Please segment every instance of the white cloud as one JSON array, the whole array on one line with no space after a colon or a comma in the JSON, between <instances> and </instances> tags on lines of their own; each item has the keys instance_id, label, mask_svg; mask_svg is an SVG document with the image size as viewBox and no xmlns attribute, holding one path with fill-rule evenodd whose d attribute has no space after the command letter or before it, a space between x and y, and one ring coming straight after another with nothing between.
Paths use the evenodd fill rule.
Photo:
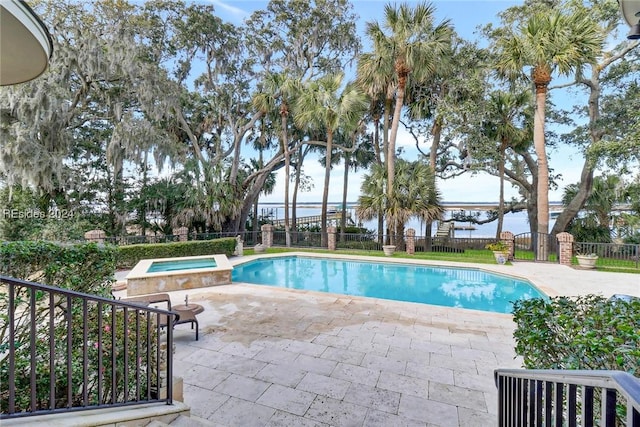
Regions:
<instances>
[{"instance_id":1,"label":"white cloud","mask_svg":"<svg viewBox=\"0 0 640 427\"><path fill-rule=\"evenodd\" d=\"M240 8L232 6L221 0L209 0L217 9L217 11L221 11L226 12L234 18L233 20L241 20L250 15L250 12Z\"/></svg>"}]
</instances>

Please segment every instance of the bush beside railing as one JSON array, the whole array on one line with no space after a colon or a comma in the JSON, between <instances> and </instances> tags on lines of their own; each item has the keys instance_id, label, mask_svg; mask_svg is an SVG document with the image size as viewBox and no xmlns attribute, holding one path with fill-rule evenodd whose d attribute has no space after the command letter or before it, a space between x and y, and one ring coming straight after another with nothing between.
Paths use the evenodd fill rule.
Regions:
<instances>
[{"instance_id":1,"label":"bush beside railing","mask_svg":"<svg viewBox=\"0 0 640 427\"><path fill-rule=\"evenodd\" d=\"M616 300L608 300L601 296L589 295L577 297L557 297L550 300L537 299L519 300L514 303L513 317L517 326L514 335L516 342L516 353L524 358L524 366L529 369L590 369L621 370L635 375L640 374L640 338L638 322L640 318L640 299L628 301Z\"/></svg>"},{"instance_id":2,"label":"bush beside railing","mask_svg":"<svg viewBox=\"0 0 640 427\"><path fill-rule=\"evenodd\" d=\"M114 280L117 250L116 246L87 243L71 245L39 241L13 241L0 243L0 275L9 276L20 279L29 280L80 292L103 296L110 296L111 284Z\"/></svg>"},{"instance_id":3,"label":"bush beside railing","mask_svg":"<svg viewBox=\"0 0 640 427\"><path fill-rule=\"evenodd\" d=\"M171 402L171 384L172 358L172 330L170 319L166 332L166 341L160 342L160 316L171 319L169 311L138 306L111 299L0 276L0 311L3 325L0 329L0 418L73 411L162 401Z\"/></svg>"},{"instance_id":4,"label":"bush beside railing","mask_svg":"<svg viewBox=\"0 0 640 427\"><path fill-rule=\"evenodd\" d=\"M117 246L92 243L62 245L39 241L0 243L0 300L0 408L2 418L51 412L57 412L159 400L161 381L159 363L161 359L158 343L157 315L165 311L127 305L111 298L111 290L116 264ZM171 356L164 352L162 358L169 361ZM170 378L165 371L161 378Z\"/></svg>"},{"instance_id":5,"label":"bush beside railing","mask_svg":"<svg viewBox=\"0 0 640 427\"><path fill-rule=\"evenodd\" d=\"M505 373L506 380L497 379L499 390L499 426L546 425L550 422L552 413L557 425L576 425L577 420L582 419L582 425L631 426L640 426L640 381L631 376L640 374L640 335L637 330L640 317L640 299L606 299L596 294L576 297L556 297L549 300L541 299L518 300L514 304L513 317L516 327L514 334L516 354L522 357L526 371ZM623 400L616 402L616 393L624 390L605 378L609 375L625 376L613 371L624 371L633 382L635 393L618 395ZM603 391L593 387L608 388L605 405L603 405ZM597 383L589 375L601 375L602 383ZM629 416L637 421L631 424L625 424L624 420ZM548 372L528 371L532 369L554 369ZM577 370L585 370L580 375Z\"/></svg>"}]
</instances>

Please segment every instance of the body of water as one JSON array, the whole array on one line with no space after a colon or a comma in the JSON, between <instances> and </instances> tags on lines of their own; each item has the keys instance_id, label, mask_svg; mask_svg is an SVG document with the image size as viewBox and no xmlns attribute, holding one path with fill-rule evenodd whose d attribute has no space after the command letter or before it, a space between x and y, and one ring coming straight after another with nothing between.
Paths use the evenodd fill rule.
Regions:
<instances>
[{"instance_id":1,"label":"body of water","mask_svg":"<svg viewBox=\"0 0 640 427\"><path fill-rule=\"evenodd\" d=\"M490 223L479 225L466 222L455 222L455 226L465 229L455 231L455 237L470 238L490 238L495 237L497 228L497 220ZM527 214L524 212L510 213L506 214L504 218L503 231L511 231L514 235L530 232L529 224ZM263 216L269 215L273 220L284 219L284 206L276 204L259 204L259 214ZM315 216L321 214L320 203L314 204L299 204L297 211L298 218L309 216ZM360 225L377 233L377 220L369 221L360 221L355 214L355 209L348 204L347 212L356 225ZM411 228L415 229L418 236L424 236L425 232L425 223L419 219L413 218L406 224L405 229ZM330 211L339 209L339 204L329 204ZM437 223L432 224L432 235L436 235ZM445 219L451 218L451 211L445 211ZM480 220L486 218L485 213L481 212ZM549 229L553 227L554 221L555 220L551 219ZM467 211L465 212L468 214L475 211Z\"/></svg>"},{"instance_id":2,"label":"body of water","mask_svg":"<svg viewBox=\"0 0 640 427\"><path fill-rule=\"evenodd\" d=\"M232 281L294 289L307 290L429 304L511 314L513 301L545 296L528 281L486 272L476 269L356 261L352 260L319 258L294 256L262 258L234 266Z\"/></svg>"}]
</instances>

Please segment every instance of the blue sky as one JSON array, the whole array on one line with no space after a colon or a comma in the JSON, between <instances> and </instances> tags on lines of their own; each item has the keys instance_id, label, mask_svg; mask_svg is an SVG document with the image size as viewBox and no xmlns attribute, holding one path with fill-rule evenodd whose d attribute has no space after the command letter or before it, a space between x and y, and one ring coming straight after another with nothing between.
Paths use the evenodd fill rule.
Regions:
<instances>
[{"instance_id":1,"label":"blue sky","mask_svg":"<svg viewBox=\"0 0 640 427\"><path fill-rule=\"evenodd\" d=\"M451 24L460 36L469 40L475 39L477 27L491 22L498 23L498 13L513 5L522 4L523 1L502 0L484 1L450 0L431 1L435 6L438 20L449 19ZM438 185L444 201L498 201L499 182L497 178L484 174L468 174L449 180L439 180ZM555 173L561 173L563 177L558 190L550 192L550 200L560 200L564 186L578 181L583 162L582 154L569 147L563 147L557 151L548 150L549 162ZM246 1L208 0L214 5L217 15L226 21L239 25L256 10L265 8L269 1ZM374 20L382 21L384 17L384 7L387 1L377 0L352 0L354 10L359 17L358 26L366 50L366 39L362 34L366 22ZM321 200L324 171L324 167L314 158L305 163L304 170L307 175L311 176L315 184L310 192L300 193L297 199L301 202L315 202ZM339 202L342 197L343 166L336 166L331 174L330 201ZM405 149L403 157L410 160L418 157L413 138L401 129L398 138L398 146ZM262 202L283 202L283 171L279 171L275 191L270 195L261 197ZM348 201L355 202L358 196L363 172L350 174ZM517 197L517 191L506 185L506 198ZM561 94L555 95L551 93L552 100L559 104Z\"/></svg>"}]
</instances>

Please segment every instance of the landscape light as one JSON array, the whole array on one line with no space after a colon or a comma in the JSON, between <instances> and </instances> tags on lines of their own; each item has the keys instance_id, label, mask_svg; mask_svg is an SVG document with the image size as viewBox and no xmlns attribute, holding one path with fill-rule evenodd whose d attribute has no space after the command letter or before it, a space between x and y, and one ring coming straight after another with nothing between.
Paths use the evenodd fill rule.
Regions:
<instances>
[{"instance_id":1,"label":"landscape light","mask_svg":"<svg viewBox=\"0 0 640 427\"><path fill-rule=\"evenodd\" d=\"M623 16L625 20L631 28L630 32L627 37L627 38L631 40L635 40L640 39L640 0L618 0L621 10Z\"/></svg>"}]
</instances>

